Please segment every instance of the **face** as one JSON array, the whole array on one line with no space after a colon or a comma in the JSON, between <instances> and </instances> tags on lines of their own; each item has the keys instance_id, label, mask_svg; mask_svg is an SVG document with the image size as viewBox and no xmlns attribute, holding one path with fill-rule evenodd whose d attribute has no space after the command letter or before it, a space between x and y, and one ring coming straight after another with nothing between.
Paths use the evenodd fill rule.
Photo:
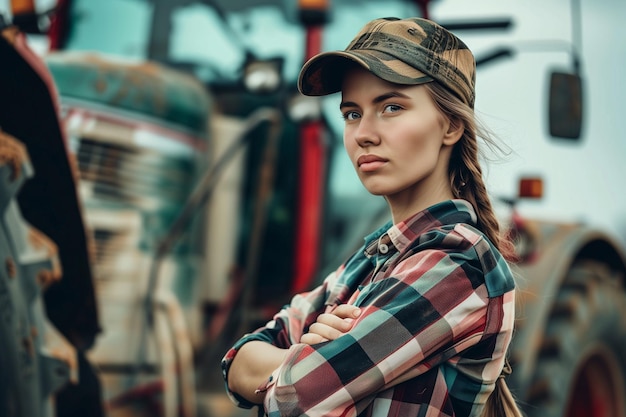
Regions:
<instances>
[{"instance_id":1,"label":"face","mask_svg":"<svg viewBox=\"0 0 626 417\"><path fill-rule=\"evenodd\" d=\"M345 121L344 145L362 183L372 194L385 196L391 204L419 206L417 210L447 199L452 198L448 177L447 169L452 147L460 137L463 129L453 128L438 110L425 86L406 86L389 83L360 68L354 68L346 74L342 89L341 111Z\"/></svg>"}]
</instances>

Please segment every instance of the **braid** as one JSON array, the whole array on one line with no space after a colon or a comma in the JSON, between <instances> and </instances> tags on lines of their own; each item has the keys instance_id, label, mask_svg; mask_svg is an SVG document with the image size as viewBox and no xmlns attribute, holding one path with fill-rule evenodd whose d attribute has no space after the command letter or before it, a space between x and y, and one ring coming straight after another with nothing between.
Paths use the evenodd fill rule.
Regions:
<instances>
[{"instance_id":1,"label":"braid","mask_svg":"<svg viewBox=\"0 0 626 417\"><path fill-rule=\"evenodd\" d=\"M498 377L494 391L490 395L484 407L480 417L523 417L523 415L516 403L515 398L509 389L503 377Z\"/></svg>"},{"instance_id":2,"label":"braid","mask_svg":"<svg viewBox=\"0 0 626 417\"><path fill-rule=\"evenodd\" d=\"M478 219L479 228L483 231L494 245L499 248L500 244L499 229L499 225L496 219L482 176L482 170L477 160L478 154L478 148L475 138L470 138L466 128L463 145L455 147L452 158L450 162L450 178L455 196L457 198L463 198L470 202L475 208Z\"/></svg>"},{"instance_id":3,"label":"braid","mask_svg":"<svg viewBox=\"0 0 626 417\"><path fill-rule=\"evenodd\" d=\"M473 109L462 102L437 82L425 84L439 110L454 125L463 124L464 130L462 137L453 148L448 170L450 183L454 197L463 199L471 203L477 214L477 226L508 261L515 260L514 248L512 242L500 233L500 227L494 211L483 179L483 175L479 160L479 154L477 136L497 147L486 129L479 127L475 119ZM504 379L505 374L497 379L493 392L489 396L481 413L481 417L524 417L517 404Z\"/></svg>"},{"instance_id":4,"label":"braid","mask_svg":"<svg viewBox=\"0 0 626 417\"><path fill-rule=\"evenodd\" d=\"M477 226L502 254L507 260L511 261L515 259L513 244L500 233L500 226L494 211L483 179L483 175L479 160L477 133L485 140L493 144L489 134L485 129L479 128L474 117L474 111L437 83L428 83L427 86L439 110L449 119L452 124L462 123L464 127L464 132L458 143L454 146L449 165L449 176L451 187L454 197L464 199L472 204L477 216Z\"/></svg>"}]
</instances>

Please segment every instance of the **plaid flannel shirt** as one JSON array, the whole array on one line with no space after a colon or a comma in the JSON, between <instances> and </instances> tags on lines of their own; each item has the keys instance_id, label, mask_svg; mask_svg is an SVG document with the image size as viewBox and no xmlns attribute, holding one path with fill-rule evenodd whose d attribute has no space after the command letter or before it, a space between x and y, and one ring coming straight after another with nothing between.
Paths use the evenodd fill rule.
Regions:
<instances>
[{"instance_id":1,"label":"plaid flannel shirt","mask_svg":"<svg viewBox=\"0 0 626 417\"><path fill-rule=\"evenodd\" d=\"M240 339L227 353L221 362L226 382L229 367L239 348L248 341L261 340L289 350L287 358L260 389L265 392L264 409L268 416L478 416L501 371L512 335L514 318L514 279L507 263L484 235L475 228L476 216L471 205L463 200L451 200L433 206L396 225L387 224L366 238L364 247L314 290L296 296L264 327ZM362 312L349 332L335 340L314 345L299 343L300 338L321 312L328 312L343 302L359 306ZM232 400L241 407L253 406L233 392L228 392Z\"/></svg>"}]
</instances>

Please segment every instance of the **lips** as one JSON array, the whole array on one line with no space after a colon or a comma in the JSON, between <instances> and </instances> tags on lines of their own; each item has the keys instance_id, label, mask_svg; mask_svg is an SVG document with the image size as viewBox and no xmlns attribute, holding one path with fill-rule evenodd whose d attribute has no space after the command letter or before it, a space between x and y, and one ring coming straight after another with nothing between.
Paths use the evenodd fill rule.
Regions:
<instances>
[{"instance_id":1,"label":"lips","mask_svg":"<svg viewBox=\"0 0 626 417\"><path fill-rule=\"evenodd\" d=\"M376 155L369 154L360 156L357 160L357 165L361 170L366 172L373 171L381 167L387 160L383 158Z\"/></svg>"},{"instance_id":2,"label":"lips","mask_svg":"<svg viewBox=\"0 0 626 417\"><path fill-rule=\"evenodd\" d=\"M364 155L360 156L357 160L357 165L360 166L367 163L378 162L386 162L386 160L376 155L368 154L369 155Z\"/></svg>"}]
</instances>

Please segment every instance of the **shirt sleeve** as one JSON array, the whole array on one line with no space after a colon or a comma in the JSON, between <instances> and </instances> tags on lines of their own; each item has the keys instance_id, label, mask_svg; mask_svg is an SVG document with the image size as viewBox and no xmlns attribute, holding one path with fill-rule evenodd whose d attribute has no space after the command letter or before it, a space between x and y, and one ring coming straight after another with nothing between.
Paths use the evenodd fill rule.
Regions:
<instances>
[{"instance_id":1,"label":"shirt sleeve","mask_svg":"<svg viewBox=\"0 0 626 417\"><path fill-rule=\"evenodd\" d=\"M222 360L221 365L227 392L231 400L239 407L250 408L256 405L251 403L228 389L228 371L238 351L244 344L254 340L263 341L286 350L299 341L306 328L316 320L317 316L323 312L326 307L326 303L330 293L329 290L342 270L343 266L326 278L321 285L309 292L295 295L289 304L281 309L265 326L239 339L227 353Z\"/></svg>"},{"instance_id":2,"label":"shirt sleeve","mask_svg":"<svg viewBox=\"0 0 626 417\"><path fill-rule=\"evenodd\" d=\"M485 327L488 296L484 281L484 274L476 253L449 253L439 250L426 250L414 254L395 266L388 277L363 287L355 303L361 307L362 313L349 333L335 340L317 345L293 344L285 362L274 373L264 388L266 392L264 407L269 416L294 416L305 415L344 416L357 415L371 402L377 392L423 373L460 351L476 343L480 338Z\"/></svg>"}]
</instances>

